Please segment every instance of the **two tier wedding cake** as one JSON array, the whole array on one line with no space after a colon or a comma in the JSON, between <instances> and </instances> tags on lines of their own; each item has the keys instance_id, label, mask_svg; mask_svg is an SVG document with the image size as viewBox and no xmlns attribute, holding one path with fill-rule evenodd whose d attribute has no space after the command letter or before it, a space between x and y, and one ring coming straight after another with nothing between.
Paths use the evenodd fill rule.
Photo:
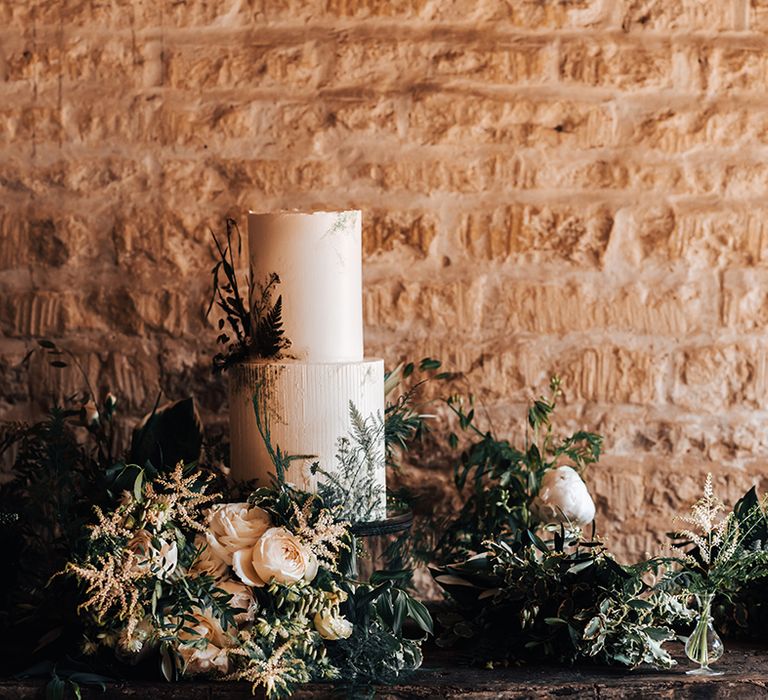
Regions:
<instances>
[{"instance_id":1,"label":"two tier wedding cake","mask_svg":"<svg viewBox=\"0 0 768 700\"><path fill-rule=\"evenodd\" d=\"M266 304L278 305L286 344L274 357L253 357L233 365L230 371L230 420L232 476L242 480L256 479L259 485L268 485L274 467L265 439L265 429L272 447L292 456L285 479L303 490L316 491L332 487L343 493L353 520L377 520L386 516L384 441L384 368L382 359L363 359L361 212L341 212L248 214L248 234L252 284L251 308L264 310ZM254 328L261 321L254 317Z\"/></svg>"}]
</instances>

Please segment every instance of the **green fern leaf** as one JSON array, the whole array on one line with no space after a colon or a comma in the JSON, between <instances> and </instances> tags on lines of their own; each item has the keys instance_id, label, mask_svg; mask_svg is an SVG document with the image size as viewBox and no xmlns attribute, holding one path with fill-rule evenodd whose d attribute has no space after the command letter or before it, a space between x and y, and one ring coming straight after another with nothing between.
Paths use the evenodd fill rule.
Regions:
<instances>
[{"instance_id":1,"label":"green fern leaf","mask_svg":"<svg viewBox=\"0 0 768 700\"><path fill-rule=\"evenodd\" d=\"M255 344L255 349L258 356L266 358L276 356L285 345L284 332L282 325L282 296L279 296L277 300L270 310L258 320L256 331Z\"/></svg>"}]
</instances>

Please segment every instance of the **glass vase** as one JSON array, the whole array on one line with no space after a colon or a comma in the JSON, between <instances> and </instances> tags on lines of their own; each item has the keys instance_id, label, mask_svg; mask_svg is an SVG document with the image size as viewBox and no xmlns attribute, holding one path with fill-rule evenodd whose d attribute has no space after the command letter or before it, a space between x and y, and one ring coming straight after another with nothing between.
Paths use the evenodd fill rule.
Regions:
<instances>
[{"instance_id":1,"label":"glass vase","mask_svg":"<svg viewBox=\"0 0 768 700\"><path fill-rule=\"evenodd\" d=\"M711 612L712 601L714 597L714 593L704 593L696 596L700 613L699 618L693 631L686 642L685 649L686 654L689 659L699 664L699 668L686 671L690 675L717 676L723 673L719 671L712 670L709 665L720 659L724 652L724 646L714 627Z\"/></svg>"}]
</instances>

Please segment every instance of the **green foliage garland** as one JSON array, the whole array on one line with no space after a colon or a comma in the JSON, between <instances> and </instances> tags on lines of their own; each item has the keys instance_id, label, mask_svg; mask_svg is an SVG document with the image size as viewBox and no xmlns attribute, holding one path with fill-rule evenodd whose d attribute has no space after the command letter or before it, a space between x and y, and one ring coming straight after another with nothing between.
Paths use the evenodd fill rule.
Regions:
<instances>
[{"instance_id":1,"label":"green foliage garland","mask_svg":"<svg viewBox=\"0 0 768 700\"><path fill-rule=\"evenodd\" d=\"M494 663L552 660L565 663L585 661L634 667L644 663L669 668L675 663L662 644L675 638L675 625L689 621L694 613L685 606L685 595L673 594L663 586L651 586L644 580L648 573L658 573L665 562L652 559L633 566L622 566L615 561L600 542L570 541L562 528L550 541L544 541L528 530L514 542L504 541L489 543L489 550L464 562L434 570L435 579L452 597L456 605L439 619L445 630L438 642L444 645L462 644L476 660Z\"/></svg>"}]
</instances>

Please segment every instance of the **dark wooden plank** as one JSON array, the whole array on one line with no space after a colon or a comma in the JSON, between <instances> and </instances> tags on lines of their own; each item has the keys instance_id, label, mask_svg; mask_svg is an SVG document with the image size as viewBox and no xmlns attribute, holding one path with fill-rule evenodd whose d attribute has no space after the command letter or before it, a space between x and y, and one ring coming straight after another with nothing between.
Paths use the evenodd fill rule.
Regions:
<instances>
[{"instance_id":1,"label":"dark wooden plank","mask_svg":"<svg viewBox=\"0 0 768 700\"><path fill-rule=\"evenodd\" d=\"M691 667L686 661L668 672L580 667L571 668L542 666L493 669L481 669L460 665L452 655L441 652L432 654L426 667L412 674L397 685L378 689L376 697L385 700L408 700L428 698L440 698L476 700L554 700L564 698L587 698L593 700L658 700L670 698L687 700L768 698L768 650L737 646L729 649L717 667L726 675L707 678L687 676L684 671ZM85 700L130 700L142 698L176 700L244 700L252 696L248 684L200 681L171 684L141 682L109 685L105 694L98 689L82 689ZM0 700L43 700L45 693L41 682L0 681ZM312 685L304 688L294 697L309 700L332 697L330 686Z\"/></svg>"}]
</instances>

